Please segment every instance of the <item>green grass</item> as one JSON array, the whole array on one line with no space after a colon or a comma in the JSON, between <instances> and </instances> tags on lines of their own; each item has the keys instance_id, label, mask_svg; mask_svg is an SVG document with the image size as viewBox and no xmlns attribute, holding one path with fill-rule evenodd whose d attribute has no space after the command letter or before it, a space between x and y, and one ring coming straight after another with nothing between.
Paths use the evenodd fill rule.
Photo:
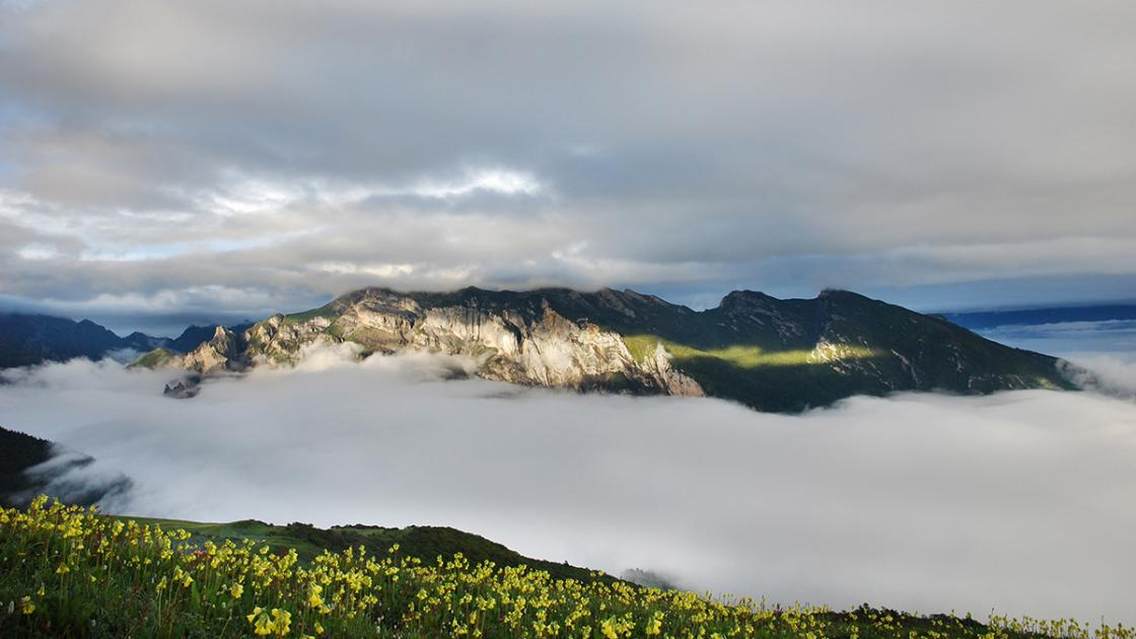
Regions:
<instances>
[{"instance_id":1,"label":"green grass","mask_svg":"<svg viewBox=\"0 0 1136 639\"><path fill-rule=\"evenodd\" d=\"M320 317L331 319L335 319L338 315L330 303L324 306L297 313L283 315L285 320L294 323L302 323Z\"/></svg>"},{"instance_id":2,"label":"green grass","mask_svg":"<svg viewBox=\"0 0 1136 639\"><path fill-rule=\"evenodd\" d=\"M812 349L768 350L755 345L739 344L716 348L698 348L664 339L651 335L630 335L623 338L635 360L642 363L654 355L657 344L661 343L674 360L679 363L691 360L706 358L716 359L736 367L748 369L775 366L802 366L824 364L814 358ZM870 348L852 345L842 346L842 359L868 359L880 357L882 353Z\"/></svg>"},{"instance_id":3,"label":"green grass","mask_svg":"<svg viewBox=\"0 0 1136 639\"><path fill-rule=\"evenodd\" d=\"M167 349L159 347L152 350L142 355L131 364L132 367L149 368L157 368L166 364L178 355Z\"/></svg>"},{"instance_id":4,"label":"green grass","mask_svg":"<svg viewBox=\"0 0 1136 639\"><path fill-rule=\"evenodd\" d=\"M641 363L654 356L657 345L661 343L671 358L672 365L698 382L708 395L735 400L760 410L793 412L831 403L842 397L858 393L882 392L865 386L855 378L839 374L826 362L815 359L811 349L772 350L749 344L697 347L652 335L625 335L624 340L632 356ZM871 361L881 357L879 351L863 346L842 345L841 356L842 361Z\"/></svg>"},{"instance_id":5,"label":"green grass","mask_svg":"<svg viewBox=\"0 0 1136 639\"><path fill-rule=\"evenodd\" d=\"M500 544L474 534L447 527L415 526L400 528L361 525L339 526L323 529L304 523L295 522L285 525L275 525L256 520L245 520L223 523L198 522L182 520L120 516L114 518L123 521L133 520L145 524L156 524L167 530L182 529L192 534L190 541L196 543L251 539L280 553L294 548L302 560L309 560L325 550L336 552L360 545L382 552L397 545L403 554L428 560L460 553L474 562L491 561L500 566L528 566L548 572L556 577L590 581L596 578L594 571L570 565L526 557ZM611 576L603 575L600 579L613 580Z\"/></svg>"}]
</instances>

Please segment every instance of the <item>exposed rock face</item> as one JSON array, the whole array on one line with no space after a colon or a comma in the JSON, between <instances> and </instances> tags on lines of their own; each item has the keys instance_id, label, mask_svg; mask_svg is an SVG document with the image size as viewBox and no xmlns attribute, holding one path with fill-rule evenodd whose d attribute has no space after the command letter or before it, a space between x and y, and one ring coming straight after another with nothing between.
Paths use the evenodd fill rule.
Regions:
<instances>
[{"instance_id":1,"label":"exposed rock face","mask_svg":"<svg viewBox=\"0 0 1136 639\"><path fill-rule=\"evenodd\" d=\"M361 345L365 353L431 351L474 358L481 377L520 384L692 396L709 395L734 399L763 410L792 411L827 404L854 394L881 394L903 390L945 390L961 393L985 393L1007 388L1071 388L1051 357L1001 346L948 322L843 291L827 291L812 300L781 300L753 291L735 291L724 298L720 307L699 312L639 293L606 289L591 294L557 288L522 292L469 289L448 293L402 293L371 287L341 297L321 308L295 315L275 315L238 334L219 326L212 339L185 356L151 357L203 375L251 366L293 364L307 345L348 341Z\"/></svg>"},{"instance_id":2,"label":"exposed rock face","mask_svg":"<svg viewBox=\"0 0 1136 639\"><path fill-rule=\"evenodd\" d=\"M452 300L400 294L383 289L367 289L343 298L299 321L278 314L255 325L246 334L249 345L248 358L255 363L291 362L302 347L313 342L347 340L363 345L368 352L393 353L411 349L474 357L479 363L479 374L485 378L522 384L575 388L621 388L675 394L702 395L697 383L671 368L666 357L641 364L632 357L621 335L583 320L572 321L557 312L548 300L535 297L514 308L475 296Z\"/></svg>"},{"instance_id":3,"label":"exposed rock face","mask_svg":"<svg viewBox=\"0 0 1136 639\"><path fill-rule=\"evenodd\" d=\"M182 358L181 367L194 371L200 374L206 374L222 370L242 370L247 365L244 355L245 339L226 327L217 326L212 339L202 344L187 354Z\"/></svg>"},{"instance_id":4,"label":"exposed rock face","mask_svg":"<svg viewBox=\"0 0 1136 639\"><path fill-rule=\"evenodd\" d=\"M188 353L181 355L163 347L159 347L142 356L131 365L150 368L171 368L187 370L202 375L228 370L233 371L241 371L248 366L245 350L247 345L244 337L225 327L217 326L210 340L201 344Z\"/></svg>"},{"instance_id":5,"label":"exposed rock face","mask_svg":"<svg viewBox=\"0 0 1136 639\"><path fill-rule=\"evenodd\" d=\"M163 392L164 395L175 399L187 399L195 397L200 391L200 377L196 376L190 376L184 379L176 380L165 385Z\"/></svg>"}]
</instances>

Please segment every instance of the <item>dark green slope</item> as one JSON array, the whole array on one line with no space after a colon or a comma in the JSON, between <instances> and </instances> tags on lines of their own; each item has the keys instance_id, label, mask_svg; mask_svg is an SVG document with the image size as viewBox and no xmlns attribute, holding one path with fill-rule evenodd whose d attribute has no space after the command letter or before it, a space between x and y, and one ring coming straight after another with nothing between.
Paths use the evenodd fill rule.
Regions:
<instances>
[{"instance_id":1,"label":"dark green slope","mask_svg":"<svg viewBox=\"0 0 1136 639\"><path fill-rule=\"evenodd\" d=\"M337 552L362 545L372 552L383 553L397 544L400 554L432 562L439 556L449 558L459 552L473 563L489 560L500 566L527 566L533 569L545 571L556 577L588 581L595 579L614 580L611 576L576 566L526 557L500 544L478 535L447 527L430 526L386 527L357 524L324 529L297 522L285 525L275 525L255 520L247 520L225 523L213 523L123 516L118 519L160 524L165 529L179 528L190 532L195 542L251 539L278 552L294 548L302 560L309 560L324 550Z\"/></svg>"},{"instance_id":2,"label":"dark green slope","mask_svg":"<svg viewBox=\"0 0 1136 639\"><path fill-rule=\"evenodd\" d=\"M24 471L48 460L52 454L50 442L16 431L0 428L0 505L11 505L16 501L15 496L23 492L36 488L36 483L26 476Z\"/></svg>"},{"instance_id":3,"label":"dark green slope","mask_svg":"<svg viewBox=\"0 0 1136 639\"><path fill-rule=\"evenodd\" d=\"M47 361L63 361L78 357L101 358L107 351L124 347L123 340L107 329L88 320L77 322L68 319L41 315L0 313L0 368L34 365Z\"/></svg>"}]
</instances>

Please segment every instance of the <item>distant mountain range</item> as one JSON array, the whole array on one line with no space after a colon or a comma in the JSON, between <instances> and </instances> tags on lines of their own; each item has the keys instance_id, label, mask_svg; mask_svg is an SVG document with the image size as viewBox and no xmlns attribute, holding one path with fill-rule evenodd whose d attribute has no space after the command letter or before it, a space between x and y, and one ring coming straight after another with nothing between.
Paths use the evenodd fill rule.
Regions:
<instances>
[{"instance_id":1,"label":"distant mountain range","mask_svg":"<svg viewBox=\"0 0 1136 639\"><path fill-rule=\"evenodd\" d=\"M1094 322L1116 320L1136 320L1136 304L1103 304L1086 306L1040 308L1030 309L981 311L942 314L946 319L972 330L982 330L1001 326L1034 325L1076 322Z\"/></svg>"},{"instance_id":2,"label":"distant mountain range","mask_svg":"<svg viewBox=\"0 0 1136 639\"><path fill-rule=\"evenodd\" d=\"M812 299L778 299L755 291L733 291L715 308L699 311L634 291L547 289L519 292L469 288L447 293L401 292L373 287L346 294L319 308L233 327L191 326L175 339L151 337L137 332L122 338L97 324L40 315L0 314L0 368L82 357L97 359L122 349L145 353L135 365L186 370L197 378L219 372L295 362L307 345L347 342L358 344L362 354L431 350L474 359L479 377L528 385L666 395L707 395L735 400L759 410L790 412L826 405L856 394L880 395L909 390L978 394L1010 389L1072 387L1053 357L996 344L966 329L1016 322L1113 317L1136 307L1123 306L952 314L945 316L924 315L847 291L829 290ZM184 380L171 386L170 394L187 398L197 393L194 380Z\"/></svg>"},{"instance_id":3,"label":"distant mountain range","mask_svg":"<svg viewBox=\"0 0 1136 639\"><path fill-rule=\"evenodd\" d=\"M477 376L526 385L652 394L723 397L763 411L796 412L858 394L877 395L913 390L976 394L1012 389L1073 388L1055 358L998 344L942 318L925 315L846 291L826 290L813 299L779 299L754 291L732 291L718 307L700 312L634 291L547 289L519 292L469 288L447 293L404 293L382 288L367 288L339 297L323 307L292 315L276 314L241 331L217 327L211 339L186 354L163 347L146 354L137 365L183 369L197 376L296 362L305 346L355 342L362 354L428 351L466 356L475 362ZM176 396L192 396L196 390L185 382L169 389Z\"/></svg>"},{"instance_id":4,"label":"distant mountain range","mask_svg":"<svg viewBox=\"0 0 1136 639\"><path fill-rule=\"evenodd\" d=\"M81 357L97 360L119 351L147 352L159 347L182 353L191 351L212 337L216 326L189 326L176 338L152 337L137 331L123 338L100 325L89 320L75 321L63 318L36 314L0 313L0 368L34 365L49 361L59 362ZM250 324L231 327L239 332L247 329Z\"/></svg>"}]
</instances>

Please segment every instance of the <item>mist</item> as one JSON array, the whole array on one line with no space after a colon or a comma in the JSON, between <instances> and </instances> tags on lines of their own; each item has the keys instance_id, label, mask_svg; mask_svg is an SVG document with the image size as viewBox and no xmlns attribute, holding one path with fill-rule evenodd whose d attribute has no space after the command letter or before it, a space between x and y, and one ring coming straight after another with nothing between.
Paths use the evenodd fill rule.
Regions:
<instances>
[{"instance_id":1,"label":"mist","mask_svg":"<svg viewBox=\"0 0 1136 639\"><path fill-rule=\"evenodd\" d=\"M1100 394L1026 391L971 398L916 394L854 399L800 416L763 414L720 400L589 395L531 389L474 379L446 381L469 363L441 356L372 357L355 364L349 350L317 352L295 370L255 370L244 377L213 380L192 400L173 400L160 395L170 373L128 370L116 363L79 361L3 373L9 384L0 385L0 424L49 439L97 460L72 472L70 482L128 476L133 487L101 504L108 512L214 521L255 518L278 523L409 525L446 525L484 535L526 555L607 570L648 569L695 590L849 607L862 602L928 613L952 611L1136 622L1132 601L1136 560L1130 544L1136 521L1136 403ZM1136 380L1132 363L1116 360L1109 379Z\"/></svg>"}]
</instances>

